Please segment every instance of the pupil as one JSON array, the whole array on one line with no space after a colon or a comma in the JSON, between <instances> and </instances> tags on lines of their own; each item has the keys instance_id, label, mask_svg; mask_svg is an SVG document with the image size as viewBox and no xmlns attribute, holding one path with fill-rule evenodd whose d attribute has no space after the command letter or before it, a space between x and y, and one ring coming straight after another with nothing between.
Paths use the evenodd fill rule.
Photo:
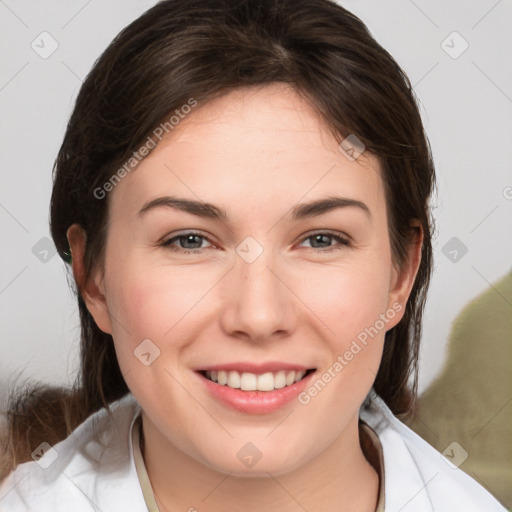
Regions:
<instances>
[{"instance_id":1,"label":"pupil","mask_svg":"<svg viewBox=\"0 0 512 512\"><path fill-rule=\"evenodd\" d=\"M201 241L199 236L197 235L187 235L183 237L182 240L185 239L185 244L186 246L189 242L193 244L191 245L194 245L194 239L199 239L199 241L197 242L195 242L195 246L193 247L188 246L183 248L195 249L196 248L200 248L201 244Z\"/></svg>"},{"instance_id":2,"label":"pupil","mask_svg":"<svg viewBox=\"0 0 512 512\"><path fill-rule=\"evenodd\" d=\"M315 235L313 236L315 243L318 242L321 244L322 242L322 237L324 240L324 245L325 244L328 244L328 240L330 237L325 235L319 234L320 235ZM327 241L325 241L326 240L327 238Z\"/></svg>"}]
</instances>

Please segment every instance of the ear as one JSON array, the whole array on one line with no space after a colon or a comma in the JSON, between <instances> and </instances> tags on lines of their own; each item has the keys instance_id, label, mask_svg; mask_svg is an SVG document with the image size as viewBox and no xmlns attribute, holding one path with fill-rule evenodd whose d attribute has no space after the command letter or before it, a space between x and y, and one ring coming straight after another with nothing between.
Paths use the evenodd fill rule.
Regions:
<instances>
[{"instance_id":1,"label":"ear","mask_svg":"<svg viewBox=\"0 0 512 512\"><path fill-rule=\"evenodd\" d=\"M87 240L87 236L82 227L78 224L74 224L67 230L67 237L71 253L71 258L74 277L80 294L86 305L88 310L93 317L99 328L105 333L112 334L112 327L105 297L103 278L102 274L100 270L94 270L93 275L86 279L84 261L84 257Z\"/></svg>"},{"instance_id":2,"label":"ear","mask_svg":"<svg viewBox=\"0 0 512 512\"><path fill-rule=\"evenodd\" d=\"M407 248L407 257L401 268L394 265L391 273L390 288L388 298L388 309L393 309L399 312L388 325L389 329L395 326L401 319L405 311L406 304L414 284L421 260L421 255L424 235L422 225L418 220L411 223L411 239ZM398 304L402 307L398 309Z\"/></svg>"}]
</instances>

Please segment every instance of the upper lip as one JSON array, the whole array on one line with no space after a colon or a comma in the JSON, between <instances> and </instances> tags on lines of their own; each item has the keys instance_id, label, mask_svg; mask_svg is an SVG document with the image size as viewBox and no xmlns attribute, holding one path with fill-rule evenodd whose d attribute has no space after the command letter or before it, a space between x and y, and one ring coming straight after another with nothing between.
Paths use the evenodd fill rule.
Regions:
<instances>
[{"instance_id":1,"label":"upper lip","mask_svg":"<svg viewBox=\"0 0 512 512\"><path fill-rule=\"evenodd\" d=\"M313 368L311 366L307 366L286 362L271 361L263 363L247 362L236 362L215 364L197 368L196 371L210 371L214 370L223 371L234 371L252 373L258 375L270 372L277 372L282 370L287 371L306 371Z\"/></svg>"}]
</instances>

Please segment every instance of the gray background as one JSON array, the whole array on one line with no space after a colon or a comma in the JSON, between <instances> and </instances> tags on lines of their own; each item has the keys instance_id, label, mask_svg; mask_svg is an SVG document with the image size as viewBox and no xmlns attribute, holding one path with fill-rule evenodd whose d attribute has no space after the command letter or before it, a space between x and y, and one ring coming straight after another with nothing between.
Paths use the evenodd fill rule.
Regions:
<instances>
[{"instance_id":1,"label":"gray background","mask_svg":"<svg viewBox=\"0 0 512 512\"><path fill-rule=\"evenodd\" d=\"M466 303L510 270L512 250L512 73L509 61L512 50L512 2L505 0L411 1L349 0L340 2L366 23L378 41L392 54L408 74L421 103L422 113L437 167L440 192L434 200L437 225L435 244L435 271L427 307L420 365L420 391L431 381L443 363L451 322ZM0 232L1 236L0 299L0 399L8 381L17 375L58 383L71 382L76 374L79 325L75 299L67 284L70 276L49 242L48 213L51 188L51 171L77 91L97 57L122 28L156 2L147 0L85 1L0 0L0 38L3 50L0 71L0 107L2 114L0 149L2 169L0 177ZM54 44L59 46L50 56L44 55Z\"/></svg>"}]
</instances>

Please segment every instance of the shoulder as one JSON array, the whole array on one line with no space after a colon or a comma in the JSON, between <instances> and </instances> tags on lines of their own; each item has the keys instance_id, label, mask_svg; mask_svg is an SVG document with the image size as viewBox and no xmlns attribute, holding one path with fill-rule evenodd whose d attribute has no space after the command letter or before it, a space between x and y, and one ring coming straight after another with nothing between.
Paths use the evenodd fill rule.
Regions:
<instances>
[{"instance_id":1,"label":"shoulder","mask_svg":"<svg viewBox=\"0 0 512 512\"><path fill-rule=\"evenodd\" d=\"M94 414L78 427L64 440L52 447L44 444L36 448L41 455L37 460L22 464L0 484L0 510L7 512L23 511L56 512L72 509L77 512L101 509L104 512L111 510L119 510L123 503L140 504L137 508L144 509L144 503L133 462L133 457L130 439L131 426L141 409L131 394L112 404L110 416L104 408Z\"/></svg>"},{"instance_id":2,"label":"shoulder","mask_svg":"<svg viewBox=\"0 0 512 512\"><path fill-rule=\"evenodd\" d=\"M382 448L384 461L385 503L386 510L393 510L421 512L428 511L447 512L455 510L497 512L506 510L487 490L456 466L465 455L462 448L454 442L448 449L446 458L442 455L408 427L396 418L381 398L372 390L367 400L361 409L360 416L378 435Z\"/></svg>"}]
</instances>

